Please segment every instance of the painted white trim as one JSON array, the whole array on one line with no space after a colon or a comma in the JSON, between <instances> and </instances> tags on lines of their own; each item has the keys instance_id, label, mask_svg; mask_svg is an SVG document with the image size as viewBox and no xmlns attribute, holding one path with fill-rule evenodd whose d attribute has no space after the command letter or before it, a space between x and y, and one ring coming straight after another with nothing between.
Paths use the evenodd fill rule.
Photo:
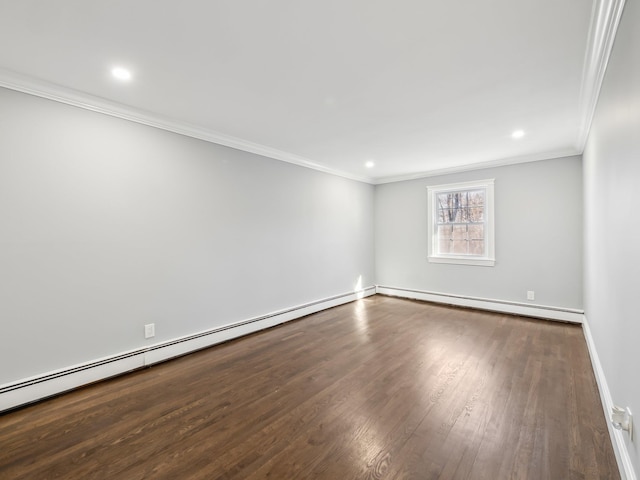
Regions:
<instances>
[{"instance_id":1,"label":"painted white trim","mask_svg":"<svg viewBox=\"0 0 640 480\"><path fill-rule=\"evenodd\" d=\"M357 175L322 165L310 159L288 152L252 142L211 130L170 119L157 114L139 109L21 74L0 67L0 86L9 89L126 120L240 150L338 176L374 185L448 174L564 157L580 154L582 150L578 151L566 149L492 161L470 164L406 175L377 178Z\"/></svg>"},{"instance_id":2,"label":"painted white trim","mask_svg":"<svg viewBox=\"0 0 640 480\"><path fill-rule=\"evenodd\" d=\"M583 310L534 304L530 304L501 300L442 293L395 287L382 286L378 285L375 289L377 293L386 295L457 306L467 307L531 317L575 323L583 323Z\"/></svg>"},{"instance_id":3,"label":"painted white trim","mask_svg":"<svg viewBox=\"0 0 640 480\"><path fill-rule=\"evenodd\" d=\"M115 102L14 72L0 67L0 86L13 90L96 112L194 138L293 164L349 179L371 184L373 180L369 177L354 175L350 173L324 166L304 157L208 129L173 120L154 113Z\"/></svg>"},{"instance_id":4,"label":"painted white trim","mask_svg":"<svg viewBox=\"0 0 640 480\"><path fill-rule=\"evenodd\" d=\"M454 264L463 265L480 266L491 267L495 266L495 259L491 258L476 258L472 257L466 258L462 256L444 256L446 255L436 256L428 255L428 262L433 263Z\"/></svg>"},{"instance_id":5,"label":"painted white trim","mask_svg":"<svg viewBox=\"0 0 640 480\"><path fill-rule=\"evenodd\" d=\"M624 437L625 433L614 428L610 421L610 413L614 404L596 348L594 340L591 333L588 320L584 317L582 324L584 334L591 360L595 376L608 429L622 480L638 480L633 467L629 453L625 445Z\"/></svg>"},{"instance_id":6,"label":"painted white trim","mask_svg":"<svg viewBox=\"0 0 640 480\"><path fill-rule=\"evenodd\" d=\"M425 171L411 174L375 178L353 174L319 164L310 159L295 154L227 135L222 133L169 119L156 114L131 107L8 70L0 67L0 86L14 90L161 129L225 146L309 168L342 177L375 185L449 174L551 159L581 154L584 150L617 30L622 14L625 0L595 0L592 12L582 78L580 95L581 121L575 148L562 149L452 167Z\"/></svg>"},{"instance_id":7,"label":"painted white trim","mask_svg":"<svg viewBox=\"0 0 640 480\"><path fill-rule=\"evenodd\" d=\"M85 385L163 361L283 323L330 308L376 294L375 285L359 290L292 307L242 321L225 325L142 348L49 372L0 386L0 412L14 408L74 389Z\"/></svg>"},{"instance_id":8,"label":"painted white trim","mask_svg":"<svg viewBox=\"0 0 640 480\"><path fill-rule=\"evenodd\" d=\"M587 141L607 66L613 46L617 30L623 11L625 0L594 0L586 49L580 94L581 120L576 147L578 151L583 152Z\"/></svg>"},{"instance_id":9,"label":"painted white trim","mask_svg":"<svg viewBox=\"0 0 640 480\"><path fill-rule=\"evenodd\" d=\"M484 162L470 164L403 175L376 178L354 174L325 166L305 157L183 122L176 121L160 115L115 102L25 75L0 67L0 86L9 89L126 120L240 150L353 180L375 185L428 177L551 159L581 154L582 150L564 149Z\"/></svg>"}]
</instances>

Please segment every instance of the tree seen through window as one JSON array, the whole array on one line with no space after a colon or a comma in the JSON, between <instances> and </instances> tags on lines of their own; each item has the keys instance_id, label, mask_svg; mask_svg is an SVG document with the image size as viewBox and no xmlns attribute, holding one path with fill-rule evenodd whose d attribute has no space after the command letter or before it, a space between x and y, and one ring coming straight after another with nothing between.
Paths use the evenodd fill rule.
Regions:
<instances>
[{"instance_id":1,"label":"tree seen through window","mask_svg":"<svg viewBox=\"0 0 640 480\"><path fill-rule=\"evenodd\" d=\"M484 217L485 203L485 190L480 189L437 193L437 236L438 254L471 255L485 255L485 221Z\"/></svg>"}]
</instances>

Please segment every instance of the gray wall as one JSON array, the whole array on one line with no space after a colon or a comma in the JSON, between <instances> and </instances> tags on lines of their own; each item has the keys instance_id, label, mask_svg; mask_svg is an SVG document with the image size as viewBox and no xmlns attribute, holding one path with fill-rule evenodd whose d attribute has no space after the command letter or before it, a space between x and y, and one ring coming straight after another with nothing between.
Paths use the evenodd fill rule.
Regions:
<instances>
[{"instance_id":1,"label":"gray wall","mask_svg":"<svg viewBox=\"0 0 640 480\"><path fill-rule=\"evenodd\" d=\"M376 280L379 285L567 308L582 308L582 169L580 156L563 158L467 172L380 185L376 187L375 207L376 243ZM471 266L428 263L427 258L427 186L484 179L495 178L495 209L496 267ZM535 302L526 302L526 290L535 290L536 298Z\"/></svg>"},{"instance_id":2,"label":"gray wall","mask_svg":"<svg viewBox=\"0 0 640 480\"><path fill-rule=\"evenodd\" d=\"M360 275L364 286L373 285L373 186L368 185L5 89L0 89L0 336L0 384L259 315L354 290ZM155 322L157 338L144 341L143 324Z\"/></svg>"},{"instance_id":3,"label":"gray wall","mask_svg":"<svg viewBox=\"0 0 640 480\"><path fill-rule=\"evenodd\" d=\"M636 472L640 472L640 444L638 432L640 413L640 376L638 372L638 347L640 340L640 318L636 303L640 281L640 262L638 252L640 244L640 219L636 213L639 207L640 173L640 3L627 1L606 74L584 156L585 250L585 312L614 403L624 407L629 406L636 417L635 443L630 443L626 434L627 447Z\"/></svg>"}]
</instances>

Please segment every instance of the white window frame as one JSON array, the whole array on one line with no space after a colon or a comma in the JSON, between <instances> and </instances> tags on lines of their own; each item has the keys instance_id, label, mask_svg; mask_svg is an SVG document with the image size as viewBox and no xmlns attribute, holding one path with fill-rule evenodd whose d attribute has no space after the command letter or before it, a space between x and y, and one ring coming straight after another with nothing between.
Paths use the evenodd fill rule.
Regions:
<instances>
[{"instance_id":1,"label":"white window frame","mask_svg":"<svg viewBox=\"0 0 640 480\"><path fill-rule=\"evenodd\" d=\"M484 266L495 266L495 241L494 228L495 224L494 213L494 179L475 181L431 186L427 186L428 196L428 261L434 263L441 263ZM483 255L442 254L437 252L437 229L436 225L437 217L436 209L437 205L436 199L438 194L467 190L480 189L485 191L484 229L485 251Z\"/></svg>"}]
</instances>

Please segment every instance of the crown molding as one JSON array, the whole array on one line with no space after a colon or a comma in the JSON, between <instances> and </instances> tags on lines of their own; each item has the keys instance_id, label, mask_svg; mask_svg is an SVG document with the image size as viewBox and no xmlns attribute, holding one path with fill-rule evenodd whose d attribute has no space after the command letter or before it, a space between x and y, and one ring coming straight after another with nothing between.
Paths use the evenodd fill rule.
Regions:
<instances>
[{"instance_id":1,"label":"crown molding","mask_svg":"<svg viewBox=\"0 0 640 480\"><path fill-rule=\"evenodd\" d=\"M576 147L529 155L431 170L398 176L378 177L360 176L322 165L302 156L204 128L177 121L149 112L11 71L0 67L0 86L13 90L145 125L300 166L349 179L375 185L463 172L577 155L581 154L584 149L619 22L622 14L625 0L594 0L580 92L581 122Z\"/></svg>"},{"instance_id":2,"label":"crown molding","mask_svg":"<svg viewBox=\"0 0 640 480\"><path fill-rule=\"evenodd\" d=\"M330 168L298 155L249 141L204 128L177 121L146 111L115 102L11 71L0 67L0 86L13 90L130 121L239 150L274 159L349 179L371 184L373 180L368 177L355 175L339 170Z\"/></svg>"},{"instance_id":3,"label":"crown molding","mask_svg":"<svg viewBox=\"0 0 640 480\"><path fill-rule=\"evenodd\" d=\"M607 66L613 46L617 30L625 4L625 0L594 0L590 24L580 92L581 122L576 147L579 151L583 152L587 141Z\"/></svg>"},{"instance_id":4,"label":"crown molding","mask_svg":"<svg viewBox=\"0 0 640 480\"><path fill-rule=\"evenodd\" d=\"M582 154L574 148L568 148L522 156L512 157L490 161L470 164L466 164L448 168L431 170L419 173L397 176L383 177L374 179L373 182L376 185L417 179L458 173L519 164L568 157Z\"/></svg>"}]
</instances>

